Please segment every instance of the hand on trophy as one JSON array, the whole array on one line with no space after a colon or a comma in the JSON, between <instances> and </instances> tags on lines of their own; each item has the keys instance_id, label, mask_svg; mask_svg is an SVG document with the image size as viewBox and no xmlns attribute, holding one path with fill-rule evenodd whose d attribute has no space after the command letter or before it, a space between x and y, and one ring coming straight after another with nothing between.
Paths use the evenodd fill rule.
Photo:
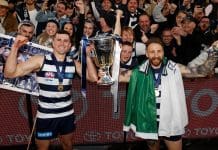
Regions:
<instances>
[{"instance_id":1,"label":"hand on trophy","mask_svg":"<svg viewBox=\"0 0 218 150\"><path fill-rule=\"evenodd\" d=\"M98 78L97 84L101 84L102 82L102 78L106 75L105 71L101 68L99 69L98 70L98 74L99 80Z\"/></svg>"},{"instance_id":2,"label":"hand on trophy","mask_svg":"<svg viewBox=\"0 0 218 150\"><path fill-rule=\"evenodd\" d=\"M86 48L86 52L87 56L94 57L93 54L93 52L95 48L94 43L90 42L89 43Z\"/></svg>"},{"instance_id":3,"label":"hand on trophy","mask_svg":"<svg viewBox=\"0 0 218 150\"><path fill-rule=\"evenodd\" d=\"M99 70L98 68L98 75L99 79L97 80L97 84L102 85L109 85L114 84L112 83L109 84L104 82L112 80L111 79L111 78L108 73L108 70L104 68L100 68Z\"/></svg>"}]
</instances>

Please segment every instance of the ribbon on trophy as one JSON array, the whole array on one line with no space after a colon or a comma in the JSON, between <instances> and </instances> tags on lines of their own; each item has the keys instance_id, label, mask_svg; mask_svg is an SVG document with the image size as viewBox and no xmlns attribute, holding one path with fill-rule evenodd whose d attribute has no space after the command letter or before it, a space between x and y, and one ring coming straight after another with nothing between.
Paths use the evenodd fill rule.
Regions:
<instances>
[{"instance_id":1,"label":"ribbon on trophy","mask_svg":"<svg viewBox=\"0 0 218 150\"><path fill-rule=\"evenodd\" d=\"M0 33L0 88L1 88L22 93L30 94L33 95L38 96L38 85L36 81L35 73L32 73L26 76L17 78L11 79L4 78L3 67L9 53L10 53L10 49L15 39L16 38L8 35L5 35ZM46 55L52 53L52 49L41 45L30 42L29 42L23 46L19 49L18 61L24 61L30 57L34 55Z\"/></svg>"},{"instance_id":2,"label":"ribbon on trophy","mask_svg":"<svg viewBox=\"0 0 218 150\"><path fill-rule=\"evenodd\" d=\"M112 69L112 77L114 81L114 83L115 84L111 85L111 92L113 96L113 102L114 100L113 104L114 104L113 106L114 112L118 112L118 85L120 64L120 57L121 49L119 44L119 40L118 37L115 37L114 55L114 57Z\"/></svg>"},{"instance_id":3,"label":"ribbon on trophy","mask_svg":"<svg viewBox=\"0 0 218 150\"><path fill-rule=\"evenodd\" d=\"M82 75L81 80L82 78L81 83L81 92L83 97L86 98L86 65L87 67L86 62L86 49L88 42L88 40L86 36L84 36L82 37L81 46L81 53L82 69Z\"/></svg>"}]
</instances>

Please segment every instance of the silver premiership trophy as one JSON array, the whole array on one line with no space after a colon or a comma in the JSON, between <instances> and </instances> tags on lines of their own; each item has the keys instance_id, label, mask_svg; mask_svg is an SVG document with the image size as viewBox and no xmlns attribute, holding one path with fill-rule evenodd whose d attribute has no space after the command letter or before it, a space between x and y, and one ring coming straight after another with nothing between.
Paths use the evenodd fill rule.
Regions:
<instances>
[{"instance_id":1,"label":"silver premiership trophy","mask_svg":"<svg viewBox=\"0 0 218 150\"><path fill-rule=\"evenodd\" d=\"M111 67L113 63L114 41L114 37L112 36L97 36L89 39L90 43L93 43L95 47L94 52L94 61L97 67L98 66L104 73L105 71L105 75L99 79L102 81L98 84L103 85L110 85L114 83L114 82L110 74L110 67Z\"/></svg>"}]
</instances>

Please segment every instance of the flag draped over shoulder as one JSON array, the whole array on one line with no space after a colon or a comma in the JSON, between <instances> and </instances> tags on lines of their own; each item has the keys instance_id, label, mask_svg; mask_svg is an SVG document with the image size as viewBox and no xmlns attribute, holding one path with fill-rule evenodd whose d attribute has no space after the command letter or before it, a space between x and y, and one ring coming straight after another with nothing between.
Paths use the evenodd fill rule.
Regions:
<instances>
[{"instance_id":1,"label":"flag draped over shoulder","mask_svg":"<svg viewBox=\"0 0 218 150\"><path fill-rule=\"evenodd\" d=\"M138 67L137 69L133 70L130 80L128 90L127 102L126 107L126 113L125 118L124 125L126 128L126 130L128 130L127 128L131 126L138 134L143 133L141 134L147 133L154 138L158 137L157 136L157 131L156 110L156 106L154 89L154 85L153 76L151 70L152 69L148 69L148 73L142 72L141 72Z\"/></svg>"},{"instance_id":2,"label":"flag draped over shoulder","mask_svg":"<svg viewBox=\"0 0 218 150\"><path fill-rule=\"evenodd\" d=\"M185 133L185 127L188 123L188 119L186 103L182 78L178 66L174 62L164 59L164 63L161 80L161 91L162 95L161 98L160 113L160 117L159 128L157 128L156 103L155 93L154 88L154 83L152 71L148 60L141 65L137 68L133 70L130 80L129 85L127 99L126 109L123 130L128 132L131 128L134 132L136 137L139 137L145 139L158 139L158 136L166 136L181 135Z\"/></svg>"}]
</instances>

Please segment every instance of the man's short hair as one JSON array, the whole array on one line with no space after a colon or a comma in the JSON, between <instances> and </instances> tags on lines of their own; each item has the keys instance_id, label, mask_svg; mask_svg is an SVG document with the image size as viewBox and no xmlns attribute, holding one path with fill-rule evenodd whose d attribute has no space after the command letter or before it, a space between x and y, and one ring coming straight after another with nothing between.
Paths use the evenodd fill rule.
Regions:
<instances>
[{"instance_id":1,"label":"man's short hair","mask_svg":"<svg viewBox=\"0 0 218 150\"><path fill-rule=\"evenodd\" d=\"M69 36L69 39L71 39L70 35L67 31L63 30L58 30L55 35L54 37L58 34L65 34Z\"/></svg>"},{"instance_id":2,"label":"man's short hair","mask_svg":"<svg viewBox=\"0 0 218 150\"><path fill-rule=\"evenodd\" d=\"M163 47L163 43L159 37L152 37L147 41L146 45L148 48L149 45L154 43L159 44Z\"/></svg>"},{"instance_id":3,"label":"man's short hair","mask_svg":"<svg viewBox=\"0 0 218 150\"><path fill-rule=\"evenodd\" d=\"M94 21L90 19L86 19L85 22L85 23L89 23L93 25L94 28L95 24Z\"/></svg>"},{"instance_id":4,"label":"man's short hair","mask_svg":"<svg viewBox=\"0 0 218 150\"><path fill-rule=\"evenodd\" d=\"M182 23L188 23L192 22L196 24L197 21L196 20L193 16L189 15L185 17L183 21L182 19Z\"/></svg>"},{"instance_id":5,"label":"man's short hair","mask_svg":"<svg viewBox=\"0 0 218 150\"><path fill-rule=\"evenodd\" d=\"M133 47L133 44L130 42L126 41L122 41L122 45L125 45Z\"/></svg>"},{"instance_id":6,"label":"man's short hair","mask_svg":"<svg viewBox=\"0 0 218 150\"><path fill-rule=\"evenodd\" d=\"M19 29L23 26L33 27L33 29L35 29L35 25L29 20L24 20L20 22L18 26L18 30L21 30Z\"/></svg>"}]
</instances>

